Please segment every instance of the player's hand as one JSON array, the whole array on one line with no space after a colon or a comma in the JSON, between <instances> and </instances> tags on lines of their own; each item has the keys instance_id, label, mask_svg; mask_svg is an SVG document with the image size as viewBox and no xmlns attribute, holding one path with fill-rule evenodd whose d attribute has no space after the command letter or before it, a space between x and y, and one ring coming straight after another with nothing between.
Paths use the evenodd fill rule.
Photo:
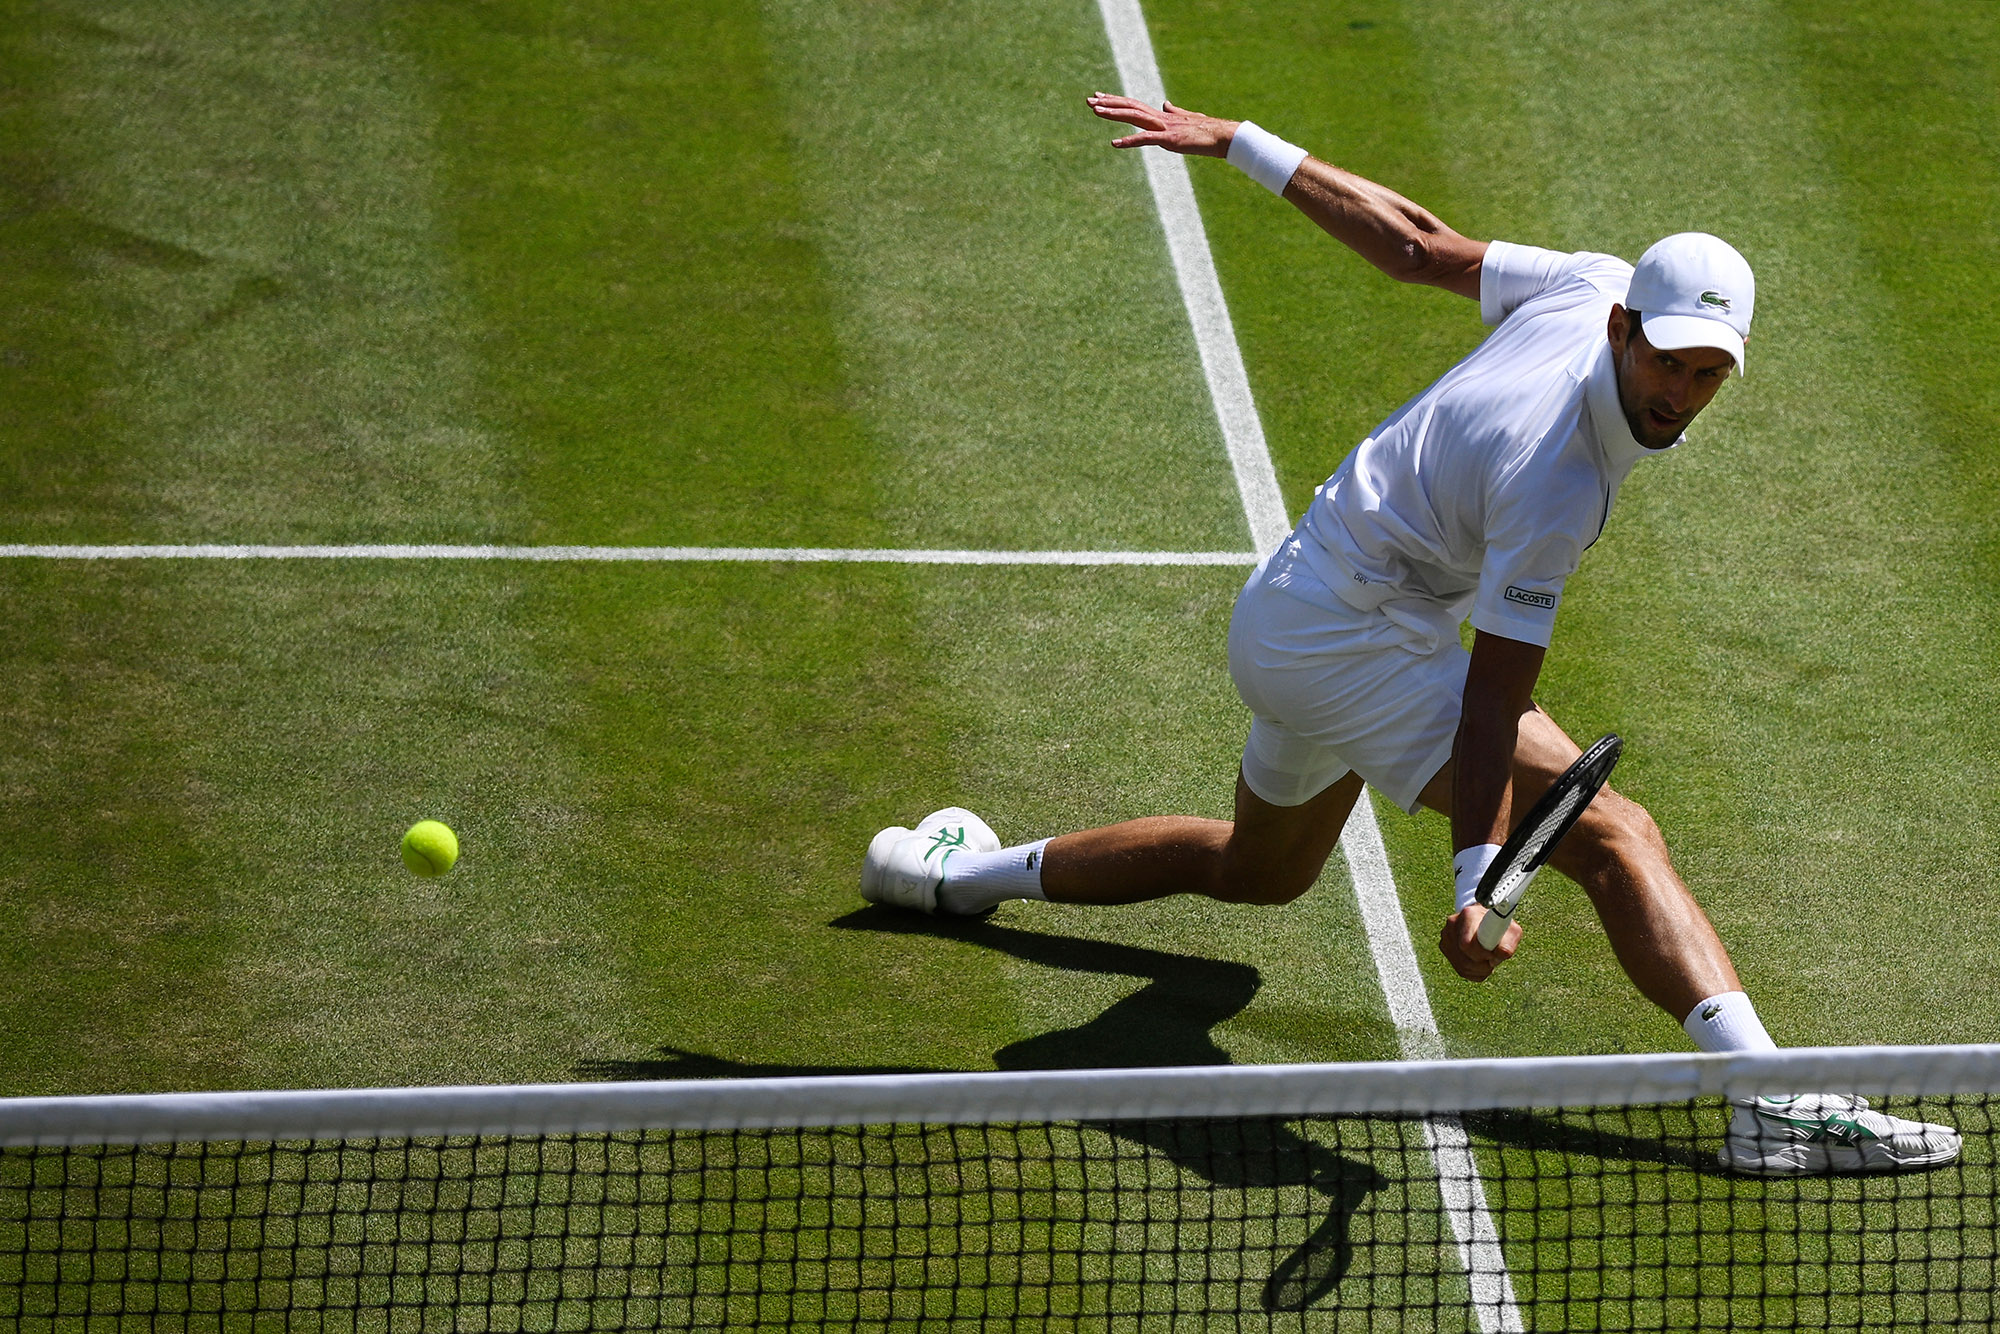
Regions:
<instances>
[{"instance_id":1,"label":"player's hand","mask_svg":"<svg viewBox=\"0 0 2000 1334\"><path fill-rule=\"evenodd\" d=\"M1099 117L1133 126L1138 132L1113 140L1114 148L1157 146L1180 154L1225 157L1239 122L1217 119L1174 106L1170 101L1157 108L1132 98L1096 92L1086 99L1087 105Z\"/></svg>"},{"instance_id":2,"label":"player's hand","mask_svg":"<svg viewBox=\"0 0 2000 1334\"><path fill-rule=\"evenodd\" d=\"M1490 951L1480 944L1477 937L1479 925L1487 910L1475 903L1450 916L1444 924L1440 939L1440 950L1460 976L1474 982L1485 981L1500 963L1512 957L1517 949L1521 934L1519 921L1510 922L1498 945Z\"/></svg>"}]
</instances>

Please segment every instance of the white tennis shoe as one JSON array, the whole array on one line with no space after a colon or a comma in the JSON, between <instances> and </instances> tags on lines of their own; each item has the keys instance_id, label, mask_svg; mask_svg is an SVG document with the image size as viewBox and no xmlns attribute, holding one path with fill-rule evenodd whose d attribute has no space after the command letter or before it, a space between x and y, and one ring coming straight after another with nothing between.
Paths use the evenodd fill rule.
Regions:
<instances>
[{"instance_id":1,"label":"white tennis shoe","mask_svg":"<svg viewBox=\"0 0 2000 1334\"><path fill-rule=\"evenodd\" d=\"M1760 1097L1735 1105L1729 1130L1718 1157L1724 1167L1747 1174L1772 1176L1846 1172L1877 1172L1929 1168L1954 1161L1960 1152L1961 1136L1952 1128L1895 1117L1871 1109L1863 1097L1828 1094L1807 1094L1787 1097Z\"/></svg>"},{"instance_id":2,"label":"white tennis shoe","mask_svg":"<svg viewBox=\"0 0 2000 1334\"><path fill-rule=\"evenodd\" d=\"M937 893L950 858L961 850L988 853L1001 850L1001 840L981 818L961 808L945 808L925 817L914 830L899 826L882 829L871 841L861 872L861 894L866 901L913 909L928 914L938 913Z\"/></svg>"}]
</instances>

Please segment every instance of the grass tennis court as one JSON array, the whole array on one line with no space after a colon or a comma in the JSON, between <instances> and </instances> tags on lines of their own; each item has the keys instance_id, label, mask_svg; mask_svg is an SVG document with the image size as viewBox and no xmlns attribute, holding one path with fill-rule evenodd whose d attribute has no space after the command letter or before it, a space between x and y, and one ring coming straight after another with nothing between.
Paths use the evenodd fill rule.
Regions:
<instances>
[{"instance_id":1,"label":"grass tennis court","mask_svg":"<svg viewBox=\"0 0 2000 1334\"><path fill-rule=\"evenodd\" d=\"M1080 0L934 4L472 2L406 6L22 1L0 31L0 543L471 543L1204 551L1247 550L1246 526L1142 171L1080 103L1117 80L1097 8ZM1239 569L1 560L0 1094L521 1081L619 1076L1391 1058L1399 1052L1339 859L1307 899L1275 911L1176 901L1100 914L1012 904L984 929L931 932L860 905L854 872L871 833L957 801L1013 840L1155 811L1225 814L1245 721L1222 656ZM1151 0L1145 11L1175 101L1257 121L1428 206L1465 233L1634 256L1659 234L1699 227L1735 241L1762 280L1750 364L1674 457L1641 470L1571 588L1539 698L1575 736L1625 735L1619 786L1653 809L1781 1044L1983 1042L1999 977L1986 906L1999 886L1999 404L2000 10L1948 3L1762 0L1703 17L1668 3ZM1481 336L1473 304L1388 283L1233 171L1197 162L1192 175L1290 513L1367 429ZM1580 892L1544 882L1520 957L1484 988L1457 982L1431 945L1450 898L1445 822L1376 808L1448 1052L1499 1055L1681 1049L1686 1039L1623 981ZM451 823L465 850L451 877L414 881L395 857L400 830L425 815Z\"/></svg>"}]
</instances>

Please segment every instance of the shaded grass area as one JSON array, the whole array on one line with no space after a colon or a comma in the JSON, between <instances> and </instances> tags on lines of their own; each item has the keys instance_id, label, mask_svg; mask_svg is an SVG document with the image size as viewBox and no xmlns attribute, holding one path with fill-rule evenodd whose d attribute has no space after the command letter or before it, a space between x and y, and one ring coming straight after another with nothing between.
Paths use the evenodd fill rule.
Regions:
<instances>
[{"instance_id":1,"label":"shaded grass area","mask_svg":"<svg viewBox=\"0 0 2000 1334\"><path fill-rule=\"evenodd\" d=\"M8 1092L476 1081L559 1072L617 1024L613 934L593 910L576 835L587 823L577 769L550 739L572 704L559 675L537 669L523 587L500 572L439 569L16 566L7 572L10 655L20 687L7 698L6 730L24 744L6 805L7 899L21 929L8 935ZM445 819L465 835L462 864L449 880L416 881L395 853L402 828L421 815Z\"/></svg>"},{"instance_id":2,"label":"shaded grass area","mask_svg":"<svg viewBox=\"0 0 2000 1334\"><path fill-rule=\"evenodd\" d=\"M531 502L523 534L530 541L720 545L881 545L882 443L855 409L823 252L798 184L799 169L773 107L784 93L756 7L727 3L608 5L509 0L497 4L408 6L386 15L386 33L420 72L442 159L435 205L452 239L452 275L481 319L482 404L518 449L520 494Z\"/></svg>"},{"instance_id":3,"label":"shaded grass area","mask_svg":"<svg viewBox=\"0 0 2000 1334\"><path fill-rule=\"evenodd\" d=\"M7 22L0 37L0 240L0 261L12 277L1 291L7 331L0 349L0 423L6 435L4 486L0 487L0 521L10 533L60 537L95 522L112 461L94 394L118 316L86 283L92 262L91 225L63 200L61 170L47 143L53 79L47 49L62 40L49 23ZM94 237L113 252L127 239L113 232ZM9 6L10 17L26 8Z\"/></svg>"},{"instance_id":4,"label":"shaded grass area","mask_svg":"<svg viewBox=\"0 0 2000 1334\"><path fill-rule=\"evenodd\" d=\"M1188 900L1107 914L1016 904L989 927L954 930L858 909L857 855L875 829L955 799L1007 811L1004 821L1090 822L1149 808L1215 809L1233 762L1233 741L1188 749L1187 736L1229 737L1228 683L1181 641L1211 632L1232 591L1213 571L1067 573L1089 610L1051 613L1052 587L1021 587L1009 571L952 572L958 612L995 646L984 677L909 690L910 570L607 568L297 564L10 567L7 625L19 686L4 717L24 756L5 801L9 904L24 928L9 939L10 1092L530 1080L606 1074L742 1074L861 1068L1024 1068L1385 1055L1395 1050L1339 883L1282 920ZM399 866L395 838L418 815L445 819L465 850L449 878L419 882ZM1131 689L1138 662L1187 664ZM1163 713L1211 725L1162 732Z\"/></svg>"},{"instance_id":5,"label":"shaded grass area","mask_svg":"<svg viewBox=\"0 0 2000 1334\"><path fill-rule=\"evenodd\" d=\"M15 565L6 602L19 684L5 723L25 744L7 798L9 949L9 1092L561 1079L667 1041L730 1057L842 1059L887 1025L887 1055L976 1066L1015 1032L981 1033L977 965L961 959L937 986L895 988L896 963L843 952L822 924L853 907L854 850L880 820L850 810L910 736L911 699L895 688L902 573L882 571L872 595L822 571L802 572L787 586L740 589L732 572L552 572L532 567L267 566L72 567ZM418 814L445 819L460 833L464 855L449 879L418 881L401 869L395 839ZM933 1004L967 1015L969 1025L902 1041ZM152 624L162 602L179 610L169 633ZM839 653L872 637L879 653ZM873 725L853 700L876 699Z\"/></svg>"},{"instance_id":6,"label":"shaded grass area","mask_svg":"<svg viewBox=\"0 0 2000 1334\"><path fill-rule=\"evenodd\" d=\"M149 674L154 626L132 613L159 612L160 589L122 578L81 583L61 567L15 565L4 572L6 596L0 600L9 684L0 716L10 750L0 809L6 855L0 885L11 927L0 939L4 958L7 1094L107 1091L148 1085L223 1086L239 1078L240 1015L212 1019L204 1011L227 996L228 930L219 913L221 888L202 874L205 848L183 820L190 779L174 746L158 738L163 692Z\"/></svg>"},{"instance_id":7,"label":"shaded grass area","mask_svg":"<svg viewBox=\"0 0 2000 1334\"><path fill-rule=\"evenodd\" d=\"M19 6L7 47L17 124L9 231L35 258L7 288L9 404L22 446L5 503L9 537L109 540L470 540L504 526L493 443L468 419L462 309L443 282L430 204L428 125L400 65L384 59L353 11L270 5Z\"/></svg>"}]
</instances>

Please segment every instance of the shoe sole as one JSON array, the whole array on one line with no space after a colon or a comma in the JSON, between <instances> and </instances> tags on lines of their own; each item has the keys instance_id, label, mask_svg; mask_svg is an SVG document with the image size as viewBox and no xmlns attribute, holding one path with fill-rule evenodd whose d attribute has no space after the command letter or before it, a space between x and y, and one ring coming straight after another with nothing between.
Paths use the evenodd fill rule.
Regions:
<instances>
[{"instance_id":1,"label":"shoe sole","mask_svg":"<svg viewBox=\"0 0 2000 1334\"><path fill-rule=\"evenodd\" d=\"M1871 1173L1920 1170L1944 1165L1958 1159L1960 1147L1900 1157L1884 1150L1873 1161L1861 1150L1843 1146L1832 1148L1812 1143L1792 1143L1784 1146L1773 1154L1762 1154L1750 1149L1735 1154L1727 1143L1717 1153L1718 1162L1728 1170L1747 1175L1769 1176L1820 1175L1831 1173Z\"/></svg>"}]
</instances>

